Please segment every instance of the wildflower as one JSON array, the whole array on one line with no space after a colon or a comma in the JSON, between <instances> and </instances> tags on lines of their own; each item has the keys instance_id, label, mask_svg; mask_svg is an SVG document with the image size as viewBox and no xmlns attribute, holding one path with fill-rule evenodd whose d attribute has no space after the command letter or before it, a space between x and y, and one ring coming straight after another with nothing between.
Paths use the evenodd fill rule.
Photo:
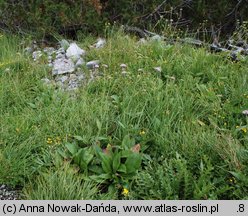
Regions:
<instances>
[{"instance_id":1,"label":"wildflower","mask_svg":"<svg viewBox=\"0 0 248 216\"><path fill-rule=\"evenodd\" d=\"M127 65L123 63L123 64L120 65L120 66L122 70L122 71L126 71L125 70L127 67Z\"/></svg>"},{"instance_id":2,"label":"wildflower","mask_svg":"<svg viewBox=\"0 0 248 216\"><path fill-rule=\"evenodd\" d=\"M237 183L236 182L236 179L233 177L231 177L231 179L230 177L228 181L233 184Z\"/></svg>"},{"instance_id":3,"label":"wildflower","mask_svg":"<svg viewBox=\"0 0 248 216\"><path fill-rule=\"evenodd\" d=\"M56 144L60 144L61 142L61 138L60 137L56 137L55 142Z\"/></svg>"},{"instance_id":4,"label":"wildflower","mask_svg":"<svg viewBox=\"0 0 248 216\"><path fill-rule=\"evenodd\" d=\"M247 128L242 128L241 130L245 133L247 133Z\"/></svg>"},{"instance_id":5,"label":"wildflower","mask_svg":"<svg viewBox=\"0 0 248 216\"><path fill-rule=\"evenodd\" d=\"M127 196L128 196L129 192L130 191L126 188L123 188L122 193L122 195Z\"/></svg>"},{"instance_id":6,"label":"wildflower","mask_svg":"<svg viewBox=\"0 0 248 216\"><path fill-rule=\"evenodd\" d=\"M248 110L245 110L241 112L243 113L241 114L248 115Z\"/></svg>"},{"instance_id":7,"label":"wildflower","mask_svg":"<svg viewBox=\"0 0 248 216\"><path fill-rule=\"evenodd\" d=\"M236 128L238 129L240 126L237 125Z\"/></svg>"},{"instance_id":8,"label":"wildflower","mask_svg":"<svg viewBox=\"0 0 248 216\"><path fill-rule=\"evenodd\" d=\"M139 134L141 135L145 135L146 132L143 130L141 130Z\"/></svg>"},{"instance_id":9,"label":"wildflower","mask_svg":"<svg viewBox=\"0 0 248 216\"><path fill-rule=\"evenodd\" d=\"M54 141L50 138L47 138L47 144L52 144L53 142Z\"/></svg>"}]
</instances>

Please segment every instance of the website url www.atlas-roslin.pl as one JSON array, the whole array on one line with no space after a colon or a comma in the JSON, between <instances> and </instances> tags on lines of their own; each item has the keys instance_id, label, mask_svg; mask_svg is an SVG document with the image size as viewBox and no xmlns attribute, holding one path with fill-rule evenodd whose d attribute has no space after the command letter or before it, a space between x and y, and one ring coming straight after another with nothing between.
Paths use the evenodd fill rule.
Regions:
<instances>
[{"instance_id":1,"label":"website url www.atlas-roslin.pl","mask_svg":"<svg viewBox=\"0 0 248 216\"><path fill-rule=\"evenodd\" d=\"M218 213L219 208L218 204L214 205L210 205L208 206L199 204L195 205L181 205L175 206L177 205L172 205L160 204L162 205L150 206L141 206L143 205L138 206L133 205L123 206L123 211L126 213L148 213L153 212L157 213L159 212L174 213L178 212L183 213L189 213L193 212L198 213L208 213L212 214L214 213Z\"/></svg>"}]
</instances>

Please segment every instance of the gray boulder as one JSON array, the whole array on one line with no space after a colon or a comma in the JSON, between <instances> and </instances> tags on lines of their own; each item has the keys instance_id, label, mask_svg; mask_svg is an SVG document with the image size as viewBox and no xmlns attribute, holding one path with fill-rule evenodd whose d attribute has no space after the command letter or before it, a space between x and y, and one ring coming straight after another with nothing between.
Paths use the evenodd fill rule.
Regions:
<instances>
[{"instance_id":1,"label":"gray boulder","mask_svg":"<svg viewBox=\"0 0 248 216\"><path fill-rule=\"evenodd\" d=\"M71 59L59 58L60 59L56 59L54 62L52 71L52 75L58 75L62 74L71 73L75 70L75 66L72 60Z\"/></svg>"},{"instance_id":2,"label":"gray boulder","mask_svg":"<svg viewBox=\"0 0 248 216\"><path fill-rule=\"evenodd\" d=\"M78 60L80 57L85 56L86 52L82 49L79 47L78 46L76 43L71 43L69 47L66 51L66 55L68 58L72 58Z\"/></svg>"}]
</instances>

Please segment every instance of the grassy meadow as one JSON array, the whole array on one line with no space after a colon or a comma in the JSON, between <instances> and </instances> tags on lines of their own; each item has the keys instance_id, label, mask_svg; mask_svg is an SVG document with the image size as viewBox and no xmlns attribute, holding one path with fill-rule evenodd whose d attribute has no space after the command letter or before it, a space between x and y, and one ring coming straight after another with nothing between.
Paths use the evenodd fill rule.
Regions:
<instances>
[{"instance_id":1,"label":"grassy meadow","mask_svg":"<svg viewBox=\"0 0 248 216\"><path fill-rule=\"evenodd\" d=\"M178 44L170 45L165 42L151 41L144 44L138 43L136 39L119 33L113 33L108 37L106 46L101 49L91 49L87 48L97 39L90 37L83 39L77 43L88 52L85 60L99 59L101 63L100 68L103 76L82 87L72 96L70 92L62 92L52 86L45 86L40 79L47 77L52 79L51 71L44 62L36 63L24 51L26 41L20 37L1 34L0 39L0 177L0 183L22 188L21 199L193 199L248 199L248 117L241 112L248 109L248 59L235 63L228 59L225 55L210 53L207 49ZM127 66L127 74L123 76L120 66L124 62ZM153 67L162 67L160 72ZM102 66L106 63L108 68ZM89 71L84 67L85 73Z\"/></svg>"}]
</instances>

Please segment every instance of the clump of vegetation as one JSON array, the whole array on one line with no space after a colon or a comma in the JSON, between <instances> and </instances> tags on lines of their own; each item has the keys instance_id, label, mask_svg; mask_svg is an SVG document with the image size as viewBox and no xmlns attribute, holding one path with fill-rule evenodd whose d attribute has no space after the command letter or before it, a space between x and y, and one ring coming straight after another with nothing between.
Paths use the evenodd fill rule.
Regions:
<instances>
[{"instance_id":1,"label":"clump of vegetation","mask_svg":"<svg viewBox=\"0 0 248 216\"><path fill-rule=\"evenodd\" d=\"M109 67L102 68L103 76L76 91L76 97L71 97L70 93L60 91L52 86L48 87L41 82L42 77L52 77L49 68L40 63L33 62L23 51L20 38L2 34L0 38L0 47L2 51L0 57L0 105L2 113L0 147L0 182L15 186L23 186L23 199L247 199L248 187L247 188L248 159L246 142L248 137L247 115L243 112L248 106L248 90L246 69L248 65L247 58L235 64L223 55L210 53L204 48L197 48L176 43L172 45L162 41L149 41L143 44L120 32L114 33L109 32L106 47L99 49L90 49L86 58L98 60ZM127 66L125 76L120 67L124 62ZM82 48L87 45L87 41L93 41L93 38L85 38ZM57 190L52 190L56 186Z\"/></svg>"}]
</instances>

